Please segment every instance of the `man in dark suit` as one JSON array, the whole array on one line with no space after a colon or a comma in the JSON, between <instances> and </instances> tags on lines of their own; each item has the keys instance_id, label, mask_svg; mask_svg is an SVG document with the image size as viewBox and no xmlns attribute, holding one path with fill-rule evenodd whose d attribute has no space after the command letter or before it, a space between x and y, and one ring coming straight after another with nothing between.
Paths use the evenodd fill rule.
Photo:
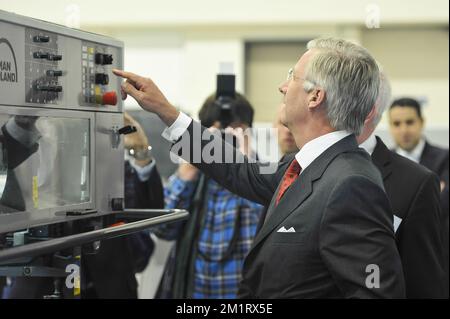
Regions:
<instances>
[{"instance_id":1,"label":"man in dark suit","mask_svg":"<svg viewBox=\"0 0 450 319\"><path fill-rule=\"evenodd\" d=\"M441 197L442 229L444 240L443 246L448 248L448 235L449 231L448 224L449 216L448 195L449 173L449 150L437 147L430 144L423 136L424 120L421 110L421 106L417 100L407 97L395 100L390 106L389 115L390 130L396 144L395 151L399 154L408 158L426 167L437 174L440 180ZM445 258L447 278L449 277L448 266L448 249L445 249ZM446 281L448 296L448 278Z\"/></svg>"},{"instance_id":2,"label":"man in dark suit","mask_svg":"<svg viewBox=\"0 0 450 319\"><path fill-rule=\"evenodd\" d=\"M403 269L405 276L406 292L407 298L445 298L445 281L444 262L443 239L441 235L442 224L439 200L440 193L439 186L439 181L435 173L412 161L389 150L380 138L374 135L374 131L381 119L383 112L388 104L391 96L390 82L382 73L382 78L379 96L373 112L367 117L362 133L358 138L358 142L371 156L373 162L381 172L386 192L390 200L394 215L394 228L396 232L397 244L402 261Z\"/></svg>"},{"instance_id":3,"label":"man in dark suit","mask_svg":"<svg viewBox=\"0 0 450 319\"><path fill-rule=\"evenodd\" d=\"M300 152L285 157L275 168L259 163L252 163L230 144L224 143L220 135L207 130L171 105L151 80L131 73L115 70L115 74L128 79L122 86L124 99L130 93L144 109L156 113L169 127L162 135L173 141L181 140L172 149L234 193L269 207L264 225L256 237L245 262L239 296L245 298L401 298L405 296L403 274L400 259L395 242L391 207L383 188L381 176L366 152L358 147L355 136L359 134L364 121L378 97L379 71L376 62L365 49L349 42L337 39L317 39L308 43L308 50L289 73L288 80L281 85L280 91L284 96L285 107L283 123L291 130ZM225 154L225 164L222 157L218 153Z\"/></svg>"},{"instance_id":4,"label":"man in dark suit","mask_svg":"<svg viewBox=\"0 0 450 319\"><path fill-rule=\"evenodd\" d=\"M441 183L441 190L443 190L448 183L449 161L449 150L432 145L423 137L424 119L421 110L421 106L417 100L407 97L392 101L389 112L389 120L391 133L396 144L395 151L401 155L406 157L428 168L439 176Z\"/></svg>"}]
</instances>

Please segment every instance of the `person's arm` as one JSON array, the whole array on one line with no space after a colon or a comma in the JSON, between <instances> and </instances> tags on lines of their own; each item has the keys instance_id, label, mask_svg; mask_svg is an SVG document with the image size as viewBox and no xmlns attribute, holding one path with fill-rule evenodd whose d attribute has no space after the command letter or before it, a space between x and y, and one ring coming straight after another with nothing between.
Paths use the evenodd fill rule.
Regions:
<instances>
[{"instance_id":1,"label":"person's arm","mask_svg":"<svg viewBox=\"0 0 450 319\"><path fill-rule=\"evenodd\" d=\"M169 178L168 185L164 189L165 209L189 209L196 186L196 181L192 180L184 180L179 177L177 173L176 173ZM184 225L184 221L166 224L153 228L152 231L157 237L167 240L176 240L180 232L180 228Z\"/></svg>"},{"instance_id":2,"label":"person's arm","mask_svg":"<svg viewBox=\"0 0 450 319\"><path fill-rule=\"evenodd\" d=\"M228 143L218 134L210 131L195 121L191 121L187 129L173 146L171 151L196 167L231 192L245 198L263 205L268 205L283 174L277 174L279 166L284 166L289 162L282 162L278 165L274 163L263 164L259 162L250 162L248 157ZM219 156L215 155L219 152Z\"/></svg>"},{"instance_id":3,"label":"person's arm","mask_svg":"<svg viewBox=\"0 0 450 319\"><path fill-rule=\"evenodd\" d=\"M363 176L351 176L335 187L328 199L326 209L322 218L319 236L319 247L321 256L337 286L345 298L405 298L405 291L402 267L393 232L393 215L387 198L382 188Z\"/></svg>"},{"instance_id":4,"label":"person's arm","mask_svg":"<svg viewBox=\"0 0 450 319\"><path fill-rule=\"evenodd\" d=\"M181 139L174 145L177 147L187 143L187 151L176 153L184 159L190 162L230 191L248 199L265 205L269 204L281 176L276 175L276 165L262 165L258 163L249 163L247 157L237 150L230 144L224 142L221 137L208 131L197 122L188 119L173 106L168 101L151 79L145 78L132 73L113 69L113 73L126 79L122 86L122 98L131 95L143 109L158 115L163 122L169 127L170 137L173 142L181 135ZM215 161L216 157L206 156L212 150L223 150L223 156L218 156L220 163ZM224 157L233 161L231 163L221 161Z\"/></svg>"},{"instance_id":5,"label":"person's arm","mask_svg":"<svg viewBox=\"0 0 450 319\"><path fill-rule=\"evenodd\" d=\"M406 289L408 298L445 298L444 252L443 251L441 232L442 223L441 218L439 182L437 177L433 174L423 182L414 199L410 206L408 217L404 219L397 235L399 248L403 264L405 275Z\"/></svg>"}]
</instances>

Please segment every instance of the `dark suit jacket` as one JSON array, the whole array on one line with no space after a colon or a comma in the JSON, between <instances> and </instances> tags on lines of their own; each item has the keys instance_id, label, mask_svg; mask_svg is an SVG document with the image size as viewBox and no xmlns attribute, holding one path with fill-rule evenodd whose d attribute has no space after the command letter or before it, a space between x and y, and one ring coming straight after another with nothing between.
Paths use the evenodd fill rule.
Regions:
<instances>
[{"instance_id":1,"label":"dark suit jacket","mask_svg":"<svg viewBox=\"0 0 450 319\"><path fill-rule=\"evenodd\" d=\"M386 192L390 201L394 214L403 220L396 232L397 243L402 261L406 287L406 294L408 298L445 298L444 254L442 245L441 230L441 216L439 200L440 195L439 182L437 177L433 172L414 162L389 150L378 136L377 144L372 154L372 160L381 172Z\"/></svg>"},{"instance_id":2,"label":"dark suit jacket","mask_svg":"<svg viewBox=\"0 0 450 319\"><path fill-rule=\"evenodd\" d=\"M449 210L448 197L449 175L449 150L434 146L426 142L424 149L421 156L420 163L438 175L441 181L445 183L444 189L441 193L442 223L442 230L444 241L445 263L446 274L447 278L446 283L447 299L449 295L449 251L449 240L448 242L449 234Z\"/></svg>"},{"instance_id":3,"label":"dark suit jacket","mask_svg":"<svg viewBox=\"0 0 450 319\"><path fill-rule=\"evenodd\" d=\"M393 217L389 202L384 191L381 176L366 152L358 147L354 134L350 135L329 148L308 166L286 192L278 206L274 205L274 198L283 175L294 156L288 156L280 163L275 173L261 174L262 163L251 163L217 135L201 129L199 123L193 122L174 149L187 160L192 161L190 155L176 149L193 139L191 154L198 155L199 131L203 131L202 149L206 152L213 146L224 148L224 154L231 153L242 163L227 164L198 162L194 164L226 188L242 197L269 206L267 220L255 238L252 248L244 263L243 278L239 292L240 298L401 298L405 296L403 275L400 258L396 246L393 229ZM372 279L378 272L371 269L379 269L380 279L378 288L371 288ZM281 227L294 228L295 232L277 232Z\"/></svg>"},{"instance_id":4,"label":"dark suit jacket","mask_svg":"<svg viewBox=\"0 0 450 319\"><path fill-rule=\"evenodd\" d=\"M442 181L445 181L448 185L449 163L449 150L443 149L432 145L425 141L425 146L420 159L420 164L426 167L430 170L436 173Z\"/></svg>"}]
</instances>

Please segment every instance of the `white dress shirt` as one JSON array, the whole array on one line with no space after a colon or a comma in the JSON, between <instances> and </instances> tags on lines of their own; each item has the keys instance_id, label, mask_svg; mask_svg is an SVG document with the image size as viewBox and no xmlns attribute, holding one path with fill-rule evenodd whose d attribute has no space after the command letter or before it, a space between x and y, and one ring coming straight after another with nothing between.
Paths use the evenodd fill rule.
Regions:
<instances>
[{"instance_id":1,"label":"white dress shirt","mask_svg":"<svg viewBox=\"0 0 450 319\"><path fill-rule=\"evenodd\" d=\"M295 156L303 171L305 169L318 157L331 146L351 134L351 133L342 130L329 133L314 139L305 144L299 152ZM181 112L174 123L163 131L162 136L169 141L176 142L188 128L192 120L191 118L182 112Z\"/></svg>"},{"instance_id":2,"label":"white dress shirt","mask_svg":"<svg viewBox=\"0 0 450 319\"><path fill-rule=\"evenodd\" d=\"M310 141L303 146L295 156L295 157L299 164L302 169L301 172L302 172L317 158L324 152L333 145L352 133L342 130L329 133L316 138Z\"/></svg>"},{"instance_id":3,"label":"white dress shirt","mask_svg":"<svg viewBox=\"0 0 450 319\"><path fill-rule=\"evenodd\" d=\"M169 127L168 127L163 131L162 136L167 140L173 143L177 141L183 134L187 129L191 123L192 119L184 113L180 111L179 115L174 123Z\"/></svg>"},{"instance_id":4,"label":"white dress shirt","mask_svg":"<svg viewBox=\"0 0 450 319\"><path fill-rule=\"evenodd\" d=\"M398 147L396 148L396 152L400 155L401 155L417 163L419 163L422 154L425 146L425 140L423 139L422 138L413 150L409 152Z\"/></svg>"},{"instance_id":5,"label":"white dress shirt","mask_svg":"<svg viewBox=\"0 0 450 319\"><path fill-rule=\"evenodd\" d=\"M359 145L359 147L365 149L371 156L377 144L377 140L376 139L375 134L371 134L364 142Z\"/></svg>"}]
</instances>

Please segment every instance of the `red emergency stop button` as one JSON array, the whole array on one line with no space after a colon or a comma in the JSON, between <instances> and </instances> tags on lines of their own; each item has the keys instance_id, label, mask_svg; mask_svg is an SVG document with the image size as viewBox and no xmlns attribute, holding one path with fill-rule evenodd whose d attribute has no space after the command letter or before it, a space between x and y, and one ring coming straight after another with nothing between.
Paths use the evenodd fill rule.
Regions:
<instances>
[{"instance_id":1,"label":"red emergency stop button","mask_svg":"<svg viewBox=\"0 0 450 319\"><path fill-rule=\"evenodd\" d=\"M115 91L108 91L110 92L105 92L102 97L102 104L105 105L116 105L117 103L117 95Z\"/></svg>"}]
</instances>

